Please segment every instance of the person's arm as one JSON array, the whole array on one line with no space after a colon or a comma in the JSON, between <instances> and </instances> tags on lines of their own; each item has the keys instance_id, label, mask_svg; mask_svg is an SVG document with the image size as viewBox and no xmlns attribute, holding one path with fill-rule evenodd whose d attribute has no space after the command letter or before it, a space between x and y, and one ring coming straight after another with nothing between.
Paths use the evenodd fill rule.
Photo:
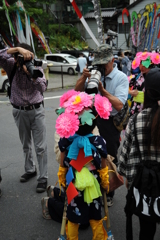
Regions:
<instances>
[{"instance_id":1,"label":"person's arm","mask_svg":"<svg viewBox=\"0 0 160 240\"><path fill-rule=\"evenodd\" d=\"M34 58L34 54L28 50L25 49L20 47L12 47L14 48L10 48L7 50L7 54L13 54L17 52L18 52L23 55L25 61L26 60L30 60Z\"/></svg>"},{"instance_id":2,"label":"person's arm","mask_svg":"<svg viewBox=\"0 0 160 240\"><path fill-rule=\"evenodd\" d=\"M102 159L101 164L101 168L105 168L106 166L106 158L101 157L101 161Z\"/></svg>"},{"instance_id":3,"label":"person's arm","mask_svg":"<svg viewBox=\"0 0 160 240\"><path fill-rule=\"evenodd\" d=\"M82 75L77 81L75 87L75 91L84 91L85 89L85 83L88 76L89 79L91 75L88 69L84 68L83 70L83 74Z\"/></svg>"},{"instance_id":4,"label":"person's arm","mask_svg":"<svg viewBox=\"0 0 160 240\"><path fill-rule=\"evenodd\" d=\"M138 90L136 89L134 90L129 90L129 94L133 97L136 97L138 94Z\"/></svg>"},{"instance_id":5,"label":"person's arm","mask_svg":"<svg viewBox=\"0 0 160 240\"><path fill-rule=\"evenodd\" d=\"M123 103L116 97L111 94L106 90L104 88L101 81L100 83L99 81L99 90L102 96L103 96L107 98L108 98L108 99L114 108L118 111L120 111L123 107Z\"/></svg>"},{"instance_id":6,"label":"person's arm","mask_svg":"<svg viewBox=\"0 0 160 240\"><path fill-rule=\"evenodd\" d=\"M61 152L61 159L60 166L63 167L64 167L63 160L64 162L65 155L65 151L63 152Z\"/></svg>"}]
</instances>

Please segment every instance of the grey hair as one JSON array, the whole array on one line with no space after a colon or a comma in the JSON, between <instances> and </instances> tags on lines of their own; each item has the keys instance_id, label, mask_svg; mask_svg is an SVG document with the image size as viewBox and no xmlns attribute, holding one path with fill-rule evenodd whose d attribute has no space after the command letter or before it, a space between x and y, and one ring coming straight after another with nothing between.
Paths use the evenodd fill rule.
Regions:
<instances>
[{"instance_id":1,"label":"grey hair","mask_svg":"<svg viewBox=\"0 0 160 240\"><path fill-rule=\"evenodd\" d=\"M109 59L108 63L109 62L111 62L114 58L113 54Z\"/></svg>"}]
</instances>

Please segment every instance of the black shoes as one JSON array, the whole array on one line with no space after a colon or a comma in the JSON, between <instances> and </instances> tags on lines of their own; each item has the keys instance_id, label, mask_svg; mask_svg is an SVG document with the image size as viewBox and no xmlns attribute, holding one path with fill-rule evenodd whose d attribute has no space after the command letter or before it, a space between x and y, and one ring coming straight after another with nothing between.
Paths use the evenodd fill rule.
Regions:
<instances>
[{"instance_id":1,"label":"black shoes","mask_svg":"<svg viewBox=\"0 0 160 240\"><path fill-rule=\"evenodd\" d=\"M47 188L47 181L43 183L38 183L38 184L36 188L36 192L39 193L45 192Z\"/></svg>"},{"instance_id":2,"label":"black shoes","mask_svg":"<svg viewBox=\"0 0 160 240\"><path fill-rule=\"evenodd\" d=\"M26 173L20 177L20 182L26 182L37 175L37 170L35 170L35 172L28 174L30 173ZM47 181L43 183L38 183L37 187L36 188L36 192L41 193L46 191L47 187Z\"/></svg>"},{"instance_id":3,"label":"black shoes","mask_svg":"<svg viewBox=\"0 0 160 240\"><path fill-rule=\"evenodd\" d=\"M20 177L20 182L26 182L30 179L36 176L37 175L37 171L34 172L29 174L27 173L26 173Z\"/></svg>"}]
</instances>

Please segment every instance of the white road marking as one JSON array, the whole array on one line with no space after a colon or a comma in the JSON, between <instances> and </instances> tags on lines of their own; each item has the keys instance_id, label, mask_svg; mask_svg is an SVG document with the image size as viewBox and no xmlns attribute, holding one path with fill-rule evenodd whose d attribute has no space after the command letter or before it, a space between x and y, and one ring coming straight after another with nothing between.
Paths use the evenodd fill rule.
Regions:
<instances>
[{"instance_id":1,"label":"white road marking","mask_svg":"<svg viewBox=\"0 0 160 240\"><path fill-rule=\"evenodd\" d=\"M47 97L43 99L45 100L56 99L62 97L60 96L55 96L53 97ZM10 103L9 99L8 101L0 101L0 103Z\"/></svg>"}]
</instances>

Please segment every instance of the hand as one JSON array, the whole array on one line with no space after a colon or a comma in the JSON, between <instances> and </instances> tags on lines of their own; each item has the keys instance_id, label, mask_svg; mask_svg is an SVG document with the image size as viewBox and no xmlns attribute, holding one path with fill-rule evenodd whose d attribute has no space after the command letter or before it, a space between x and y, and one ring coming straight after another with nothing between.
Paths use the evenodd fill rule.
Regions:
<instances>
[{"instance_id":1,"label":"hand","mask_svg":"<svg viewBox=\"0 0 160 240\"><path fill-rule=\"evenodd\" d=\"M25 48L18 47L18 52L23 55L25 61L28 60L32 60L34 58L34 54L28 50L24 49Z\"/></svg>"},{"instance_id":2,"label":"hand","mask_svg":"<svg viewBox=\"0 0 160 240\"><path fill-rule=\"evenodd\" d=\"M23 69L26 74L29 75L31 74L29 73L26 66L24 65L23 64Z\"/></svg>"},{"instance_id":3,"label":"hand","mask_svg":"<svg viewBox=\"0 0 160 240\"><path fill-rule=\"evenodd\" d=\"M138 94L138 90L136 89L134 90L130 90L130 95L134 97L136 97Z\"/></svg>"},{"instance_id":4,"label":"hand","mask_svg":"<svg viewBox=\"0 0 160 240\"><path fill-rule=\"evenodd\" d=\"M101 95L102 93L104 90L104 89L103 85L101 81L99 81L98 90L100 91Z\"/></svg>"},{"instance_id":5,"label":"hand","mask_svg":"<svg viewBox=\"0 0 160 240\"><path fill-rule=\"evenodd\" d=\"M85 68L83 70L83 77L84 75L87 79L87 77L90 78L91 74L89 71L89 69Z\"/></svg>"}]
</instances>

